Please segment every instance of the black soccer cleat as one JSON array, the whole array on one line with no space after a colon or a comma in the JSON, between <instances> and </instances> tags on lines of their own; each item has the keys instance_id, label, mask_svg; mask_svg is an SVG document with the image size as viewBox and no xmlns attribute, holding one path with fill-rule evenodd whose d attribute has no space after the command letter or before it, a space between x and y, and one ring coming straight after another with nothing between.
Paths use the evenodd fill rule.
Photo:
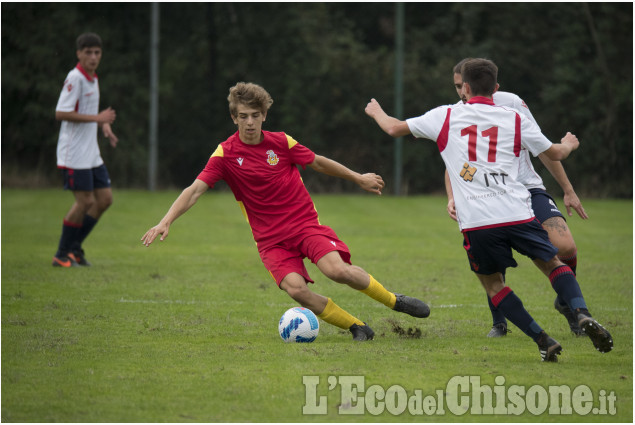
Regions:
<instances>
[{"instance_id":1,"label":"black soccer cleat","mask_svg":"<svg viewBox=\"0 0 635 425\"><path fill-rule=\"evenodd\" d=\"M400 294L395 294L396 298L396 302L393 310L411 315L411 316L421 318L427 318L430 314L430 309L428 305L419 299Z\"/></svg>"},{"instance_id":2,"label":"black soccer cleat","mask_svg":"<svg viewBox=\"0 0 635 425\"><path fill-rule=\"evenodd\" d=\"M577 336L585 336L585 331L579 326L578 321L567 304L561 305L558 301L558 296L554 301L554 308L561 314L565 317L568 322L571 332Z\"/></svg>"},{"instance_id":3,"label":"black soccer cleat","mask_svg":"<svg viewBox=\"0 0 635 425\"><path fill-rule=\"evenodd\" d=\"M91 263L86 259L85 254L83 249L78 250L74 251L68 255L70 256L68 257L73 257L78 265L83 266L91 266Z\"/></svg>"},{"instance_id":4,"label":"black soccer cleat","mask_svg":"<svg viewBox=\"0 0 635 425\"><path fill-rule=\"evenodd\" d=\"M602 353L606 353L611 351L613 347L613 340L611 335L602 325L589 315L587 313L579 312L577 316L579 326L591 340L596 349Z\"/></svg>"},{"instance_id":5,"label":"black soccer cleat","mask_svg":"<svg viewBox=\"0 0 635 425\"><path fill-rule=\"evenodd\" d=\"M487 335L488 338L493 338L502 337L506 336L509 331L506 323L501 322L494 325Z\"/></svg>"},{"instance_id":6,"label":"black soccer cleat","mask_svg":"<svg viewBox=\"0 0 635 425\"><path fill-rule=\"evenodd\" d=\"M54 256L52 262L52 266L55 267L69 268L74 267L78 267L79 265L76 261L74 255L73 257L71 253L67 255L61 256Z\"/></svg>"},{"instance_id":7,"label":"black soccer cleat","mask_svg":"<svg viewBox=\"0 0 635 425\"><path fill-rule=\"evenodd\" d=\"M349 329L352 334L354 341L363 341L372 340L374 337L374 332L364 321L364 325L361 326L354 323Z\"/></svg>"},{"instance_id":8,"label":"black soccer cleat","mask_svg":"<svg viewBox=\"0 0 635 425\"><path fill-rule=\"evenodd\" d=\"M562 347L558 342L543 331L539 337L536 341L543 362L557 362L558 360L557 355L561 355Z\"/></svg>"}]
</instances>

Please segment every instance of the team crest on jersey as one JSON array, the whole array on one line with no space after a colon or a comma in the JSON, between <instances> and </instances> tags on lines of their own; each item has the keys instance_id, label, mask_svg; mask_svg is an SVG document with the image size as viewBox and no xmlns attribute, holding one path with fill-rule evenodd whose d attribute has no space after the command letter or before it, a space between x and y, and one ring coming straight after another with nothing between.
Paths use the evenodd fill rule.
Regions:
<instances>
[{"instance_id":1,"label":"team crest on jersey","mask_svg":"<svg viewBox=\"0 0 635 425\"><path fill-rule=\"evenodd\" d=\"M268 156L267 161L269 165L277 165L279 161L279 159L273 150L269 150L266 152Z\"/></svg>"},{"instance_id":2,"label":"team crest on jersey","mask_svg":"<svg viewBox=\"0 0 635 425\"><path fill-rule=\"evenodd\" d=\"M472 182L473 178L476 172L477 172L477 168L469 166L469 164L465 163L460 173L460 176L465 180L463 181Z\"/></svg>"},{"instance_id":3,"label":"team crest on jersey","mask_svg":"<svg viewBox=\"0 0 635 425\"><path fill-rule=\"evenodd\" d=\"M67 86L67 89L69 92L72 91L73 87L73 85L69 83Z\"/></svg>"}]
</instances>

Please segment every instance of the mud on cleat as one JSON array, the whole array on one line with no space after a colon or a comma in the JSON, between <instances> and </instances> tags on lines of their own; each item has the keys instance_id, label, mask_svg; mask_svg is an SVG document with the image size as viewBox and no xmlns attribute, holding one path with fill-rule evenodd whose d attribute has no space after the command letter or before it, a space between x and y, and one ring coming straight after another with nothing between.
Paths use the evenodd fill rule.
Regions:
<instances>
[{"instance_id":1,"label":"mud on cleat","mask_svg":"<svg viewBox=\"0 0 635 425\"><path fill-rule=\"evenodd\" d=\"M374 337L374 332L364 321L364 325L353 324L349 329L353 336L353 340L358 341L363 341L372 340Z\"/></svg>"},{"instance_id":2,"label":"mud on cleat","mask_svg":"<svg viewBox=\"0 0 635 425\"><path fill-rule=\"evenodd\" d=\"M610 352L613 347L613 340L611 335L602 325L589 315L583 312L579 312L577 316L579 325L589 337L593 343L595 348L602 353Z\"/></svg>"},{"instance_id":3,"label":"mud on cleat","mask_svg":"<svg viewBox=\"0 0 635 425\"><path fill-rule=\"evenodd\" d=\"M411 315L411 316L421 318L427 318L430 314L430 309L428 305L419 299L400 294L395 294L396 298L396 302L393 310Z\"/></svg>"},{"instance_id":4,"label":"mud on cleat","mask_svg":"<svg viewBox=\"0 0 635 425\"><path fill-rule=\"evenodd\" d=\"M508 330L506 323L498 323L492 326L492 328L487 335L488 338L493 338L502 337L506 336L509 331Z\"/></svg>"},{"instance_id":5,"label":"mud on cleat","mask_svg":"<svg viewBox=\"0 0 635 425\"><path fill-rule=\"evenodd\" d=\"M565 317L569 325L571 331L577 336L585 336L585 333L578 323L578 320L576 320L575 316L571 310L568 305L561 305L558 301L557 296L554 302L554 308L561 314Z\"/></svg>"},{"instance_id":6,"label":"mud on cleat","mask_svg":"<svg viewBox=\"0 0 635 425\"><path fill-rule=\"evenodd\" d=\"M540 336L536 341L543 362L557 362L558 360L557 355L560 355L562 348L560 344L556 340L552 338L543 331Z\"/></svg>"}]
</instances>

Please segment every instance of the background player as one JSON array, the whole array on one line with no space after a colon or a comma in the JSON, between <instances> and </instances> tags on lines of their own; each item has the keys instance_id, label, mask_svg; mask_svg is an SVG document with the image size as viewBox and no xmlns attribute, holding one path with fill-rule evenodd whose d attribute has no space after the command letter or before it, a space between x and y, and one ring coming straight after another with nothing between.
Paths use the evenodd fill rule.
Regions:
<instances>
[{"instance_id":1,"label":"background player","mask_svg":"<svg viewBox=\"0 0 635 425\"><path fill-rule=\"evenodd\" d=\"M234 194L250 225L262 261L280 288L301 305L311 310L327 323L351 331L354 340L363 341L373 339L374 333L370 327L335 304L331 299L315 293L308 288L307 282L312 282L302 259L309 258L325 276L336 282L347 285L362 292L392 309L418 317L428 317L430 308L420 300L390 292L364 270L351 264L349 250L330 227L321 225L313 202L301 179L297 166L310 167L319 172L353 181L369 192L380 194L385 184L380 176L372 173L359 174L334 161L314 153L285 133L263 131L262 126L273 100L262 87L251 83L239 83L230 89L228 100L231 118L238 128L237 132L219 145L198 177L176 200L162 220L143 235L142 242L148 247L160 234L163 241L168 235L170 225L197 202L198 198L220 180L225 180Z\"/></svg>"},{"instance_id":2,"label":"background player","mask_svg":"<svg viewBox=\"0 0 635 425\"><path fill-rule=\"evenodd\" d=\"M111 107L99 112L100 91L96 71L102 56L102 42L100 37L93 33L83 33L76 40L78 64L67 76L56 107L55 119L62 121L57 148L57 165L64 173L64 188L72 191L75 201L64 218L62 232L57 251L53 259L53 266L66 267L81 265L86 266L91 265L86 259L82 247L82 243L94 227L101 216L112 203L112 195L111 184L108 172L101 157L97 139L98 126L101 126L104 136L109 139L112 147L116 147L118 139L111 129L111 124L115 121L116 113Z\"/></svg>"},{"instance_id":3,"label":"background player","mask_svg":"<svg viewBox=\"0 0 635 425\"><path fill-rule=\"evenodd\" d=\"M570 267L576 274L577 260L577 248L571 232L562 213L558 209L553 198L547 191L542 180L533 167L529 153L524 147L520 153L520 169L518 175L518 181L524 185L530 191L533 211L537 219L548 233L550 241L558 250L558 258ZM537 156L561 187L564 193L563 197L568 216L572 215L571 208L575 210L582 219L587 219L588 217L560 161L552 161L544 153ZM511 107L522 113L535 124L538 125L526 104L520 97L512 93L499 91L497 89L492 96L494 103L498 106ZM488 296L488 302L493 320L493 326L487 337L496 337L505 336L507 332L507 323L503 314L495 308ZM571 330L576 336L584 335L584 331L579 326L573 314L564 301L557 297L554 301L554 306L568 321ZM459 96L464 103L468 101L462 96L462 87L461 66L470 58L466 58L459 62L453 69L454 86ZM446 170L445 180L448 199L448 214L456 221L456 213L449 176Z\"/></svg>"},{"instance_id":4,"label":"background player","mask_svg":"<svg viewBox=\"0 0 635 425\"><path fill-rule=\"evenodd\" d=\"M464 244L470 265L496 307L513 323L536 342L543 361L556 361L562 349L559 343L545 333L525 309L521 301L505 283L504 275L506 267L517 267L511 248L531 258L539 269L549 278L554 289L575 313L579 325L590 337L597 350L608 353L613 347L612 337L590 314L573 271L556 256L557 250L550 242L547 234L534 217L528 190L517 179L520 150L523 145L535 155L543 152L552 160L565 159L579 144L577 138L568 132L560 144L552 144L530 120L511 109L495 106L492 97L497 85L497 68L493 62L483 59L472 59L462 65L463 91L467 102L435 108L422 116L403 121L388 116L374 99L366 106L366 111L384 131L396 138L408 134L436 141L449 174L456 202L457 221L464 235Z\"/></svg>"}]
</instances>

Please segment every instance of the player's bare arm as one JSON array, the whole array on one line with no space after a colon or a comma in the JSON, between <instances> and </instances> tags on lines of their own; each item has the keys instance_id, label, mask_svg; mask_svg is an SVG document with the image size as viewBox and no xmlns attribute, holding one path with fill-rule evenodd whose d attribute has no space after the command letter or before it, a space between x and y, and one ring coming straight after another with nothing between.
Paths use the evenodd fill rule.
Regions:
<instances>
[{"instance_id":1,"label":"player's bare arm","mask_svg":"<svg viewBox=\"0 0 635 425\"><path fill-rule=\"evenodd\" d=\"M55 116L56 120L60 121L81 122L96 122L101 125L105 123L111 124L115 121L116 117L116 111L109 107L96 115L82 114L73 111L56 111Z\"/></svg>"},{"instance_id":2,"label":"player's bare arm","mask_svg":"<svg viewBox=\"0 0 635 425\"><path fill-rule=\"evenodd\" d=\"M354 182L367 191L381 195L381 190L384 188L385 184L381 176L373 173L360 174L349 169L343 165L335 161L320 155L316 155L314 161L310 164L308 164L312 169L325 174L345 179Z\"/></svg>"},{"instance_id":3,"label":"player's bare arm","mask_svg":"<svg viewBox=\"0 0 635 425\"><path fill-rule=\"evenodd\" d=\"M382 130L391 136L396 138L412 134L406 122L393 117L388 116L377 101L373 98L368 104L365 109L366 114L375 120Z\"/></svg>"},{"instance_id":4,"label":"player's bare arm","mask_svg":"<svg viewBox=\"0 0 635 425\"><path fill-rule=\"evenodd\" d=\"M576 136L568 132L561 140L561 144L552 144L552 146L543 153L550 159L554 161L560 161L566 159L572 151L576 150L579 146L579 142Z\"/></svg>"},{"instance_id":5,"label":"player's bare arm","mask_svg":"<svg viewBox=\"0 0 635 425\"><path fill-rule=\"evenodd\" d=\"M179 217L192 207L197 201L202 194L206 192L208 188L207 184L202 181L197 179L187 188L179 196L172 205L162 220L158 224L147 231L141 239L142 243L147 247L155 240L157 236L161 235L160 241L163 241L168 235L170 225Z\"/></svg>"},{"instance_id":6,"label":"player's bare arm","mask_svg":"<svg viewBox=\"0 0 635 425\"><path fill-rule=\"evenodd\" d=\"M118 142L118 138L114 133L112 130L111 125L105 122L102 126L102 130L104 137L108 138L111 146L114 148L116 147Z\"/></svg>"},{"instance_id":7,"label":"player's bare arm","mask_svg":"<svg viewBox=\"0 0 635 425\"><path fill-rule=\"evenodd\" d=\"M445 171L445 186L448 199L447 210L449 215L454 221L458 221L456 213L456 209L455 204L452 188L449 176L447 169Z\"/></svg>"},{"instance_id":8,"label":"player's bare arm","mask_svg":"<svg viewBox=\"0 0 635 425\"><path fill-rule=\"evenodd\" d=\"M563 196L566 209L569 216L572 216L572 210L573 208L582 219L588 219L588 216L583 207L567 176L561 161L552 161L545 154L540 154L538 157L563 190L564 195Z\"/></svg>"}]
</instances>

